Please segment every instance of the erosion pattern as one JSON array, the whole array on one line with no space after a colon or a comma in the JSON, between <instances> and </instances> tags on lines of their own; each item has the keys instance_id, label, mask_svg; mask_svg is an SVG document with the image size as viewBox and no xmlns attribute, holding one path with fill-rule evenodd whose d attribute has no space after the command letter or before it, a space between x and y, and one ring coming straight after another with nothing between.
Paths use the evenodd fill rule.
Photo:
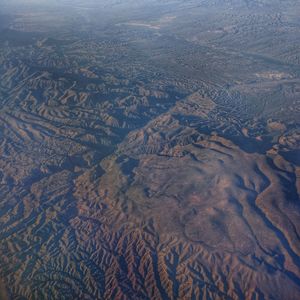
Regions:
<instances>
[{"instance_id":1,"label":"erosion pattern","mask_svg":"<svg viewBox=\"0 0 300 300\"><path fill-rule=\"evenodd\" d=\"M191 1L66 1L20 1L0 2L0 299L291 299L300 299L300 22L298 1L261 0Z\"/></svg>"}]
</instances>

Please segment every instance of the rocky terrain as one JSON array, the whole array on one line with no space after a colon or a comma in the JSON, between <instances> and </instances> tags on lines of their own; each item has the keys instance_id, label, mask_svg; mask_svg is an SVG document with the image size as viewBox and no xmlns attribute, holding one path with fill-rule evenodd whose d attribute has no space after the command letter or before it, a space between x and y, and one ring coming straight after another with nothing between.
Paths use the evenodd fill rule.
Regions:
<instances>
[{"instance_id":1,"label":"rocky terrain","mask_svg":"<svg viewBox=\"0 0 300 300\"><path fill-rule=\"evenodd\" d=\"M0 1L0 299L254 299L281 299L292 300L300 298L300 19L300 4L294 0L282 0L150 1L8 1Z\"/></svg>"}]
</instances>

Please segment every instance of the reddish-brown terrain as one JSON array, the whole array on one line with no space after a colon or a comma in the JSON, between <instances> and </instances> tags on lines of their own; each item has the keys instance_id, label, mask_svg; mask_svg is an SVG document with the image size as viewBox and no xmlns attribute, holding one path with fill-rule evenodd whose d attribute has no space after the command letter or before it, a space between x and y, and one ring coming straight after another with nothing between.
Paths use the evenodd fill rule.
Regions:
<instances>
[{"instance_id":1,"label":"reddish-brown terrain","mask_svg":"<svg viewBox=\"0 0 300 300\"><path fill-rule=\"evenodd\" d=\"M168 1L73 1L0 1L0 299L129 299L204 299L295 300L300 298L300 33L299 5L297 1L266 0Z\"/></svg>"}]
</instances>

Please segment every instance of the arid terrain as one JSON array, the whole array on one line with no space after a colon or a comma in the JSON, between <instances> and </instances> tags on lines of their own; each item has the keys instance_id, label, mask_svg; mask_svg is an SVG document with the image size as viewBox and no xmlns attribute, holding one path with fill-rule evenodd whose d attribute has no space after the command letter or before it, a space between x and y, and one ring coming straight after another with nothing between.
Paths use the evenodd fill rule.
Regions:
<instances>
[{"instance_id":1,"label":"arid terrain","mask_svg":"<svg viewBox=\"0 0 300 300\"><path fill-rule=\"evenodd\" d=\"M300 2L296 0L152 0L74 1L0 0L0 300L62 299L175 300L203 299L300 300Z\"/></svg>"}]
</instances>

